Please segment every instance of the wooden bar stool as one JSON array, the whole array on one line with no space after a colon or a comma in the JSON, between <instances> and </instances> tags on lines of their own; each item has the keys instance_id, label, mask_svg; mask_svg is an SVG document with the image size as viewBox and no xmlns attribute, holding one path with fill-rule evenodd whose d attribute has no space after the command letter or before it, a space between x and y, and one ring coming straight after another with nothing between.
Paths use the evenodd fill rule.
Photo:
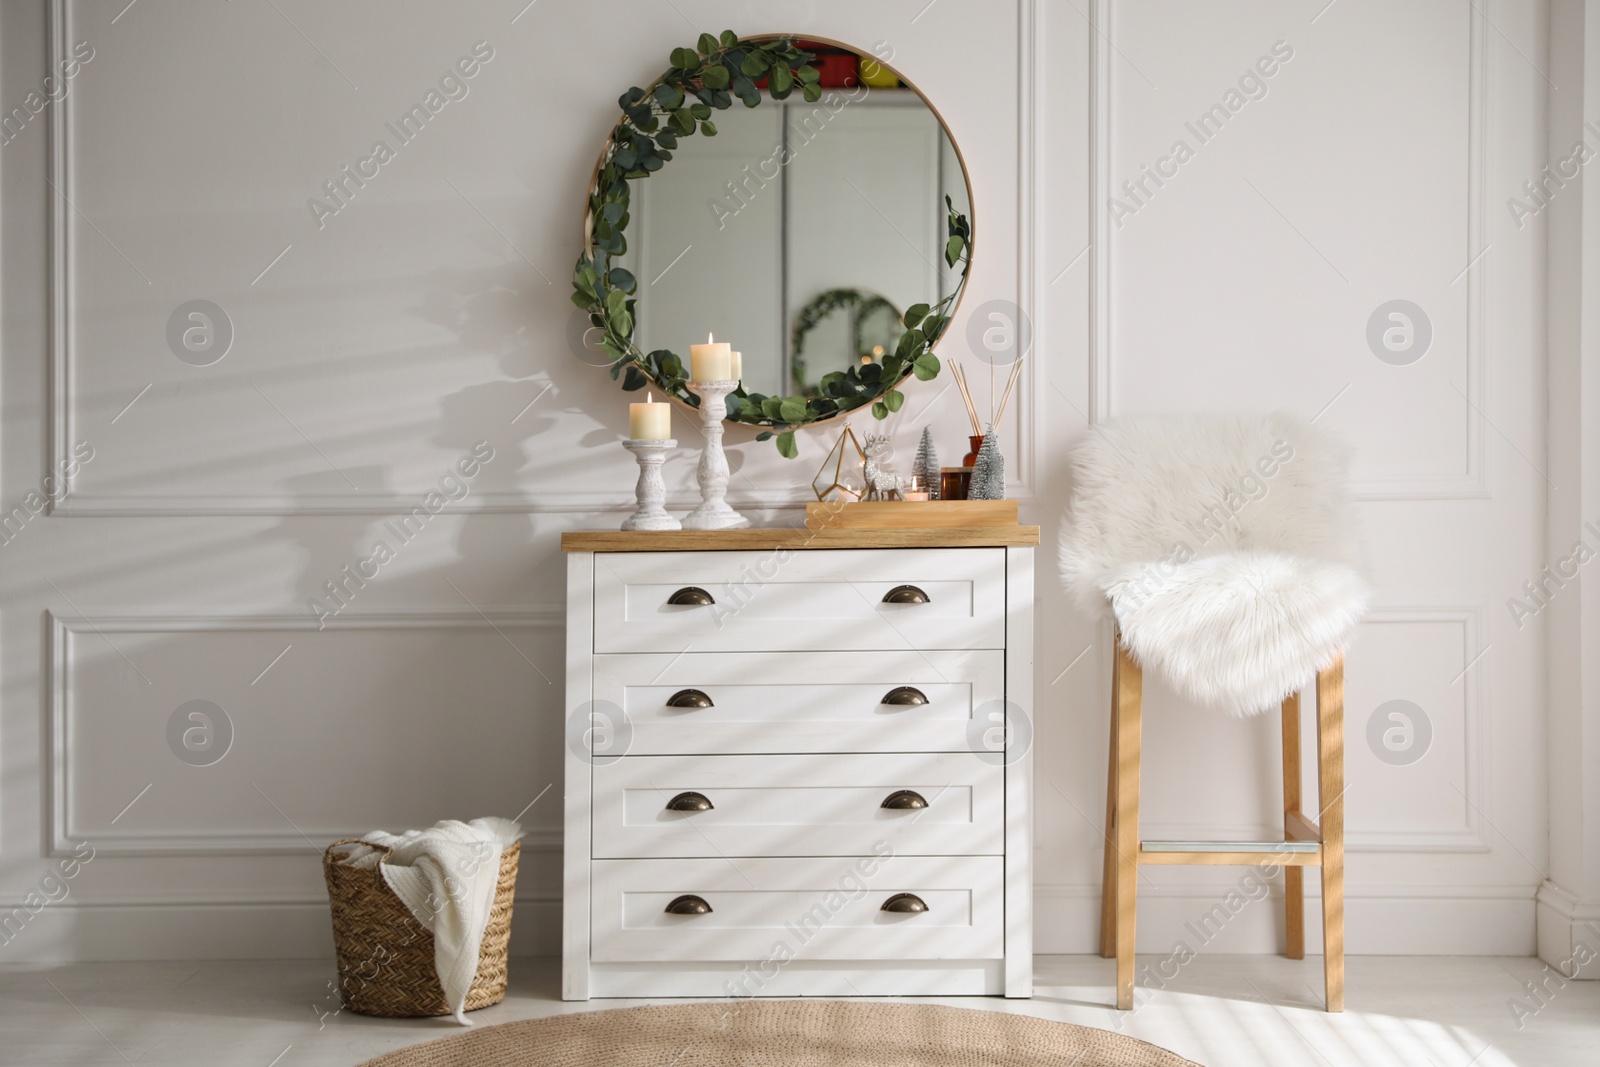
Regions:
<instances>
[{"instance_id":1,"label":"wooden bar stool","mask_svg":"<svg viewBox=\"0 0 1600 1067\"><path fill-rule=\"evenodd\" d=\"M1358 565L1362 556L1347 500L1344 449L1292 414L1228 417L1128 416L1096 425L1072 454L1073 488L1060 538L1063 583L1087 612L1112 614L1116 632L1101 921L1101 956L1116 958L1115 1002L1119 1010L1133 1007L1137 883L1140 865L1262 865L1285 868L1287 956L1304 957L1304 867L1321 867L1326 1007L1343 1010L1343 652L1371 597ZM1280 709L1282 725L1283 840L1234 842L1139 840L1139 805L1143 671L1149 669L1190 701L1242 717ZM1314 673L1317 693L1318 801L1309 816L1302 791L1300 689Z\"/></svg>"},{"instance_id":2,"label":"wooden bar stool","mask_svg":"<svg viewBox=\"0 0 1600 1067\"><path fill-rule=\"evenodd\" d=\"M1304 959L1304 866L1321 867L1325 1000L1328 1012L1343 1011L1344 966L1343 935L1343 657L1317 674L1318 819L1309 818L1302 808L1300 695L1292 694L1281 702L1284 840L1253 842L1188 842L1140 840L1138 828L1142 703L1142 670L1122 644L1119 631L1114 663L1100 942L1102 957L1116 959L1116 1005L1122 1011L1133 1007L1138 865L1255 865L1265 862L1285 868L1286 957Z\"/></svg>"}]
</instances>

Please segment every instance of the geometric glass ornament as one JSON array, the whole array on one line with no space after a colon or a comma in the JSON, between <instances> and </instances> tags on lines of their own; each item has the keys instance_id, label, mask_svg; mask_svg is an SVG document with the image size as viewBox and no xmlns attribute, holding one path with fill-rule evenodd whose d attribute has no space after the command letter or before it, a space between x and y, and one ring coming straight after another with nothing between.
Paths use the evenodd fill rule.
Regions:
<instances>
[{"instance_id":1,"label":"geometric glass ornament","mask_svg":"<svg viewBox=\"0 0 1600 1067\"><path fill-rule=\"evenodd\" d=\"M847 421L840 436L829 452L811 484L819 501L839 500L846 501L859 500L865 489L864 463L865 453Z\"/></svg>"}]
</instances>

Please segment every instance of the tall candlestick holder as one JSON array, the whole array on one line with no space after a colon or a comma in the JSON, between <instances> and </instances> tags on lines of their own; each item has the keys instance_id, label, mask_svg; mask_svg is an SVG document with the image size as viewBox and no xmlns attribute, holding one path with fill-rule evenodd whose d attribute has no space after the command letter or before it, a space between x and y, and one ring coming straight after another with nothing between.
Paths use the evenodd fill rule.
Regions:
<instances>
[{"instance_id":1,"label":"tall candlestick holder","mask_svg":"<svg viewBox=\"0 0 1600 1067\"><path fill-rule=\"evenodd\" d=\"M665 487L661 472L666 451L678 445L676 440L644 440L628 439L621 443L635 455L640 469L636 490L637 510L622 523L621 529L625 531L638 530L656 531L681 529L681 523L664 509Z\"/></svg>"},{"instance_id":2,"label":"tall candlestick holder","mask_svg":"<svg viewBox=\"0 0 1600 1067\"><path fill-rule=\"evenodd\" d=\"M703 502L683 519L682 526L687 529L729 529L749 526L749 521L724 501L731 472L722 446L723 422L726 415L726 396L740 385L735 379L706 382L689 382L687 387L701 398L700 413L705 443L697 469L697 476Z\"/></svg>"}]
</instances>

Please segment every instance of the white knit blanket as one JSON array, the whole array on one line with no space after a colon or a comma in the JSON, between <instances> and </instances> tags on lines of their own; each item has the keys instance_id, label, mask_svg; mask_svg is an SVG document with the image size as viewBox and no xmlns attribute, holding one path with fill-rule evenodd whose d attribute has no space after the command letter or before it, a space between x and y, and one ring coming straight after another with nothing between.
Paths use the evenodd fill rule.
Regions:
<instances>
[{"instance_id":1,"label":"white knit blanket","mask_svg":"<svg viewBox=\"0 0 1600 1067\"><path fill-rule=\"evenodd\" d=\"M380 865L386 883L419 922L434 936L435 964L443 992L457 1022L470 1026L463 1007L477 970L482 939L491 910L504 849L521 837L520 823L491 816L470 821L445 820L426 830L409 830L397 835L378 830L364 836L363 841L392 850ZM355 844L340 861L359 868L377 865L382 852Z\"/></svg>"}]
</instances>

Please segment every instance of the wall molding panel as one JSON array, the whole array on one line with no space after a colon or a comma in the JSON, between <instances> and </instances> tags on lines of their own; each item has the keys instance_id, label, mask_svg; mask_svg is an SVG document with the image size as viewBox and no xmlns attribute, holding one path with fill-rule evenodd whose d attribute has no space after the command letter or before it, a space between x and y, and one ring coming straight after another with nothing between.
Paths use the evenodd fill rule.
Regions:
<instances>
[{"instance_id":1,"label":"wall molding panel","mask_svg":"<svg viewBox=\"0 0 1600 1067\"><path fill-rule=\"evenodd\" d=\"M310 845L307 838L320 846L369 828L346 826L301 826L269 831L223 827L203 833L147 834L132 831L84 830L76 821L72 787L74 776L70 746L75 708L71 677L74 635L86 635L110 641L113 634L236 633L242 632L315 633L319 631L483 630L503 635L502 629L532 629L558 634L565 626L565 606L549 605L516 610L465 612L427 610L337 615L320 622L310 614L119 614L63 615L46 612L49 669L46 698L49 720L49 804L46 815L49 857L69 856L78 842L88 841L99 855L120 856L245 855L303 855ZM552 853L560 852L560 828L528 829L523 839L525 852Z\"/></svg>"},{"instance_id":2,"label":"wall molding panel","mask_svg":"<svg viewBox=\"0 0 1600 1067\"><path fill-rule=\"evenodd\" d=\"M49 463L56 469L69 458L75 435L74 386L80 369L74 313L77 302L74 270L77 199L74 188L73 114L79 92L74 90L53 106L49 116L50 153L48 162L51 282L50 288ZM54 516L148 518L202 516L390 515L411 510L424 492L357 491L310 495L278 493L242 494L192 494L165 492L114 494L80 491L69 477L64 493L47 501L46 510ZM1035 30L1044 15L1036 0L1014 0L1019 22L1018 71L1018 215L1015 235L1018 288L1015 300L1025 316L1036 323L1036 239L1033 230L1036 163L1035 142ZM622 479L611 492L557 487L530 492L477 491L446 510L463 514L626 514L634 508L631 479ZM1008 494L1028 504L1036 498L1039 466L1036 440L1040 417L1037 394L1033 405L1017 404L1018 457L1008 479ZM768 489L736 474L729 486L728 503L740 510L797 511L804 507L794 488ZM73 0L50 0L50 55L55 63L67 56L72 40ZM669 491L667 510L684 513L700 503L697 491ZM960 354L960 338L950 334L938 351L946 360ZM733 430L731 443L754 436L755 431ZM1038 360L1024 374L1036 382ZM824 432L830 438L844 426L841 421Z\"/></svg>"},{"instance_id":3,"label":"wall molding panel","mask_svg":"<svg viewBox=\"0 0 1600 1067\"><path fill-rule=\"evenodd\" d=\"M1116 114L1112 69L1117 47L1113 40L1118 0L1094 0L1093 28L1091 149L1094 281L1091 301L1092 323L1088 374L1092 424L1116 415L1116 339L1114 335L1116 230L1106 206L1114 184L1112 170ZM1488 264L1474 259L1476 266L1464 271L1457 283L1467 286L1465 337L1465 384L1461 399L1467 412L1461 471L1416 476L1374 477L1353 480L1352 491L1356 500L1417 500L1484 499L1489 497L1484 452L1486 390L1483 346L1489 299L1484 279ZM1487 44L1487 16L1481 6L1473 4L1470 16L1467 145L1468 209L1463 224L1463 243L1474 257L1487 252L1489 199L1486 187L1490 72Z\"/></svg>"}]
</instances>

